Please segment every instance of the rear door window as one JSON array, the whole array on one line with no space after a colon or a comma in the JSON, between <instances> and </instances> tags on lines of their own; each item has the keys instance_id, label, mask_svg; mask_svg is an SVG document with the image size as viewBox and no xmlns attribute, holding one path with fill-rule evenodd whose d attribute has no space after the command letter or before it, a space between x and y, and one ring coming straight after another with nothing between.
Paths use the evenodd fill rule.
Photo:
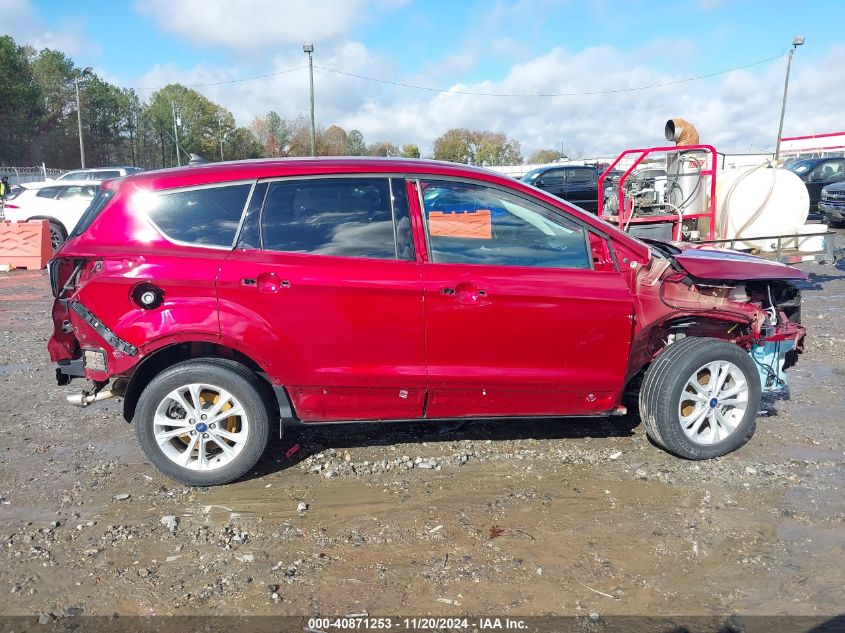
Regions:
<instances>
[{"instance_id":1,"label":"rear door window","mask_svg":"<svg viewBox=\"0 0 845 633\"><path fill-rule=\"evenodd\" d=\"M165 235L174 241L204 246L231 247L233 242L252 187L251 183L206 187L170 192L161 192L148 202L150 208L148 212L150 218Z\"/></svg>"},{"instance_id":2,"label":"rear door window","mask_svg":"<svg viewBox=\"0 0 845 633\"><path fill-rule=\"evenodd\" d=\"M261 238L264 249L282 252L380 259L412 259L413 251L406 192L403 181L399 180L400 186L392 187L389 178L352 177L348 178L320 178L278 181L270 184L261 216Z\"/></svg>"},{"instance_id":3,"label":"rear door window","mask_svg":"<svg viewBox=\"0 0 845 633\"><path fill-rule=\"evenodd\" d=\"M596 170L575 168L568 170L568 184L576 186L590 185L596 182Z\"/></svg>"}]
</instances>

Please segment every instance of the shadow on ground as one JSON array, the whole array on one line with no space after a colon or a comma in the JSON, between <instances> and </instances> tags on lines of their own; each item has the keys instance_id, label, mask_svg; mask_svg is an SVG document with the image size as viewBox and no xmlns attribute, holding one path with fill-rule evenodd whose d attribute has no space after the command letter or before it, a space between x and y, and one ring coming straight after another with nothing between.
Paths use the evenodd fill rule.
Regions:
<instances>
[{"instance_id":1,"label":"shadow on ground","mask_svg":"<svg viewBox=\"0 0 845 633\"><path fill-rule=\"evenodd\" d=\"M629 415L621 417L574 418L483 419L475 420L354 423L315 425L293 425L286 428L282 439L272 437L267 451L250 478L259 477L293 467L309 457L330 448L341 449L402 444L445 443L467 440L489 440L493 442L529 439L545 440L623 437L632 437L639 422L638 416Z\"/></svg>"}]
</instances>

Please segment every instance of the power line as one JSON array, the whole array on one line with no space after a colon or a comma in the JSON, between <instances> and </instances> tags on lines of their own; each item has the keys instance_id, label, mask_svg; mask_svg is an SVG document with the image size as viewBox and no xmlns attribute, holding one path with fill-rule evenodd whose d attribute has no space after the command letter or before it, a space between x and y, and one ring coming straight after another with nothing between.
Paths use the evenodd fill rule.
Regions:
<instances>
[{"instance_id":1,"label":"power line","mask_svg":"<svg viewBox=\"0 0 845 633\"><path fill-rule=\"evenodd\" d=\"M183 85L188 88L205 87L237 83L272 77L286 74L307 68L307 66L300 66L293 68L275 72L243 78L213 82L191 84ZM162 87L147 87L143 88L135 88L136 91L147 91L160 89Z\"/></svg>"},{"instance_id":2,"label":"power line","mask_svg":"<svg viewBox=\"0 0 845 633\"><path fill-rule=\"evenodd\" d=\"M500 93L465 91L448 89L434 88L398 82L361 75L322 66L315 64L314 67L333 73L385 84L401 87L437 93L493 97L558 97L583 96L613 94L646 90L675 85L692 82L725 74L731 72L764 64L781 58L785 54L781 54L747 64L730 68L707 74L678 80L637 87L608 90L576 92L552 93Z\"/></svg>"}]
</instances>

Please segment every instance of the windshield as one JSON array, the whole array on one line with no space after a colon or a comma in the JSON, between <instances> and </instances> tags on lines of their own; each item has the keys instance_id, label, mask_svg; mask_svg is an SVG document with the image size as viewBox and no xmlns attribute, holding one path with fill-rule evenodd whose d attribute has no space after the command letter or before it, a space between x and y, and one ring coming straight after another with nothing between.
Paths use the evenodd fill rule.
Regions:
<instances>
[{"instance_id":1,"label":"windshield","mask_svg":"<svg viewBox=\"0 0 845 633\"><path fill-rule=\"evenodd\" d=\"M793 163L786 168L790 170L799 175L803 174L807 172L815 166L816 161L808 160L804 160Z\"/></svg>"},{"instance_id":2,"label":"windshield","mask_svg":"<svg viewBox=\"0 0 845 633\"><path fill-rule=\"evenodd\" d=\"M519 179L522 180L520 181L530 184L539 177L539 176L545 169L539 168L530 171Z\"/></svg>"}]
</instances>

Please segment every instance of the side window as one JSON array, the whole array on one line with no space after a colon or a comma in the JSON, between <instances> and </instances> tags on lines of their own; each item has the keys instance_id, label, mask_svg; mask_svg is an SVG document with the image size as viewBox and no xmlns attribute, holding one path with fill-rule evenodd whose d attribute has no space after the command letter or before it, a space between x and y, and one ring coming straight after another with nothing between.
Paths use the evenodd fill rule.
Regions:
<instances>
[{"instance_id":1,"label":"side window","mask_svg":"<svg viewBox=\"0 0 845 633\"><path fill-rule=\"evenodd\" d=\"M261 245L260 238L260 229L259 225L261 209L263 205L268 186L268 182L260 182L255 186L243 221L240 235L238 239L237 248L242 249L260 249Z\"/></svg>"},{"instance_id":2,"label":"side window","mask_svg":"<svg viewBox=\"0 0 845 633\"><path fill-rule=\"evenodd\" d=\"M121 172L116 170L107 170L105 171L91 172L90 178L94 180L103 180L117 178L121 177Z\"/></svg>"},{"instance_id":3,"label":"side window","mask_svg":"<svg viewBox=\"0 0 845 633\"><path fill-rule=\"evenodd\" d=\"M158 193L153 200L144 203L150 206L148 213L151 219L163 233L173 240L199 245L231 247L252 185L248 184L237 184L202 188L180 191Z\"/></svg>"},{"instance_id":4,"label":"side window","mask_svg":"<svg viewBox=\"0 0 845 633\"><path fill-rule=\"evenodd\" d=\"M271 182L262 212L261 230L263 249L283 252L383 259L398 259L397 242L394 224L390 182L387 178L320 178Z\"/></svg>"},{"instance_id":5,"label":"side window","mask_svg":"<svg viewBox=\"0 0 845 633\"><path fill-rule=\"evenodd\" d=\"M72 186L63 187L58 196L59 199L66 199L83 198L92 199L97 191L98 187L97 185L76 185Z\"/></svg>"},{"instance_id":6,"label":"side window","mask_svg":"<svg viewBox=\"0 0 845 633\"><path fill-rule=\"evenodd\" d=\"M596 182L596 174L595 170L589 169L570 169L568 175L570 185L581 186L592 184Z\"/></svg>"},{"instance_id":7,"label":"side window","mask_svg":"<svg viewBox=\"0 0 845 633\"><path fill-rule=\"evenodd\" d=\"M591 265L584 227L544 207L495 188L477 184L440 181L422 181L420 185L431 258L434 263L455 263L509 266L588 269Z\"/></svg>"},{"instance_id":8,"label":"side window","mask_svg":"<svg viewBox=\"0 0 845 633\"><path fill-rule=\"evenodd\" d=\"M538 179L538 183L543 187L556 186L563 186L565 182L565 170L558 169L554 169L541 173Z\"/></svg>"},{"instance_id":9,"label":"side window","mask_svg":"<svg viewBox=\"0 0 845 633\"><path fill-rule=\"evenodd\" d=\"M63 187L45 187L41 189L36 193L36 197L44 198L55 199Z\"/></svg>"}]
</instances>

